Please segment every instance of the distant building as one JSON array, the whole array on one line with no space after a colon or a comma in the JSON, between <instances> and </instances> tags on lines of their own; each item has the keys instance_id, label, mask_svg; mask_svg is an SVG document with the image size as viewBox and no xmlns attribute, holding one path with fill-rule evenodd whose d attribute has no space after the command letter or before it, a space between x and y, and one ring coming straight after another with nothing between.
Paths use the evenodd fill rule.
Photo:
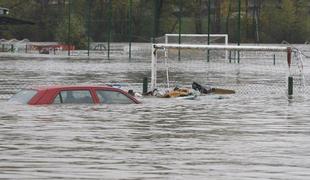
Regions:
<instances>
[{"instance_id":1,"label":"distant building","mask_svg":"<svg viewBox=\"0 0 310 180\"><path fill-rule=\"evenodd\" d=\"M0 25L21 25L25 24L34 25L34 22L27 21L8 16L9 12L9 9L7 8L0 7Z\"/></svg>"},{"instance_id":2,"label":"distant building","mask_svg":"<svg viewBox=\"0 0 310 180\"><path fill-rule=\"evenodd\" d=\"M8 15L9 13L9 9L7 8L0 7L0 15Z\"/></svg>"}]
</instances>

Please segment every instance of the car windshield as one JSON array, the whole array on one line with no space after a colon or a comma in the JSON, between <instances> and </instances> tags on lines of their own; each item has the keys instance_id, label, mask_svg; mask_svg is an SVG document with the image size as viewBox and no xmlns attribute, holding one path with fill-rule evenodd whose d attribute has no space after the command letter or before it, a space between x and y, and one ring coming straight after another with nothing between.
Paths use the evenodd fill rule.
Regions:
<instances>
[{"instance_id":1,"label":"car windshield","mask_svg":"<svg viewBox=\"0 0 310 180\"><path fill-rule=\"evenodd\" d=\"M9 99L9 102L15 102L25 104L27 104L30 100L37 92L36 90L23 90L19 92L13 96Z\"/></svg>"},{"instance_id":2,"label":"car windshield","mask_svg":"<svg viewBox=\"0 0 310 180\"><path fill-rule=\"evenodd\" d=\"M99 99L100 103L105 104L130 104L135 103L132 100L125 95L120 92L104 90L97 90L96 92Z\"/></svg>"}]
</instances>

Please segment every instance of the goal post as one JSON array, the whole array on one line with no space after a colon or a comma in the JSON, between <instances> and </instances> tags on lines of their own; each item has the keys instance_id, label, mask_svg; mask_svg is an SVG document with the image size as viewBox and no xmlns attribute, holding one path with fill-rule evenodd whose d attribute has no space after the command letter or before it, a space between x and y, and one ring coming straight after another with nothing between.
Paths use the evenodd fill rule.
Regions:
<instances>
[{"instance_id":1,"label":"goal post","mask_svg":"<svg viewBox=\"0 0 310 180\"><path fill-rule=\"evenodd\" d=\"M163 71L166 71L165 76L169 88L169 68L167 65L170 60L166 55L167 50L189 49L200 50L219 50L245 52L257 52L260 56L260 52L265 52L280 53L284 54L283 57L286 56L286 69L283 61L281 61L283 65L282 67L283 72L287 72L286 74L290 77L295 74L291 72L292 58L295 58L297 51L291 47L287 46L257 46L249 45L245 46L229 45L208 45L178 44L163 44L152 44L152 50L151 81L151 89L153 90L158 88L157 81L158 77L158 65L159 61L158 52L164 51L165 55L160 56L165 58L163 63L165 67ZM294 66L298 66L299 70L297 70L299 74L303 74L302 69L302 64L300 65L301 62L294 63ZM220 63L224 63L227 66L232 66L237 67L239 64L234 63L229 63L229 61L221 61ZM209 62L205 61L200 61L207 65L205 67L210 67L212 63L219 63L214 60L214 62ZM288 89L288 94L291 95L290 92L292 93L292 83L287 83ZM247 61L258 62L254 58ZM265 67L261 67L263 72ZM182 64L182 66L187 66L186 64ZM206 70L201 70L199 71L203 72ZM201 67L200 64L196 66ZM174 67L178 65L174 64ZM175 62L178 63L183 63L181 62ZM272 66L274 65L269 65ZM255 70L256 66L254 69Z\"/></svg>"}]
</instances>

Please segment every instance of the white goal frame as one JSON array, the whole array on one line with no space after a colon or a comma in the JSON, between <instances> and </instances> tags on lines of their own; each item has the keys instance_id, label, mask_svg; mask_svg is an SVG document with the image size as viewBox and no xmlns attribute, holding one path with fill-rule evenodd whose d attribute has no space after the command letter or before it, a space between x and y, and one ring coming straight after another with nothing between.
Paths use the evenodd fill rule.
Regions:
<instances>
[{"instance_id":1,"label":"white goal frame","mask_svg":"<svg viewBox=\"0 0 310 180\"><path fill-rule=\"evenodd\" d=\"M230 46L224 45L203 45L181 44L152 44L152 52L151 59L152 57L151 72L151 90L157 89L157 52L160 50L164 50L166 53L167 49L195 49L216 50L226 50L231 51L229 50L242 51L261 51L280 52L286 52L287 54L287 62L288 66L289 76L291 76L290 71L292 52L293 51L291 47L287 46L286 47L280 46L246 46L228 45ZM166 65L166 68L167 82L169 82L168 68ZM167 64L168 59L169 58L165 57L165 64ZM168 83L168 87L169 89L169 85Z\"/></svg>"},{"instance_id":2,"label":"white goal frame","mask_svg":"<svg viewBox=\"0 0 310 180\"><path fill-rule=\"evenodd\" d=\"M225 40L224 44L227 45L228 45L228 34L165 34L165 44L169 44L169 37L180 37L178 36L183 37L223 37ZM228 60L229 53L228 50L225 50L225 60ZM208 43L207 41L206 44ZM182 42L181 43L182 45Z\"/></svg>"}]
</instances>

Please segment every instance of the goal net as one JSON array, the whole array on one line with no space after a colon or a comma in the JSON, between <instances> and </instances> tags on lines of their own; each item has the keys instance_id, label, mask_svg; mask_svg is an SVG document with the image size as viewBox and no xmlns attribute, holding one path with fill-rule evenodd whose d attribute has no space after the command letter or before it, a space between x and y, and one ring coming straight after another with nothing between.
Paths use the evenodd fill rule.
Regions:
<instances>
[{"instance_id":1,"label":"goal net","mask_svg":"<svg viewBox=\"0 0 310 180\"><path fill-rule=\"evenodd\" d=\"M296 49L290 47L280 46L252 46L222 45L203 45L181 44L165 44L152 44L152 76L151 83L152 89L160 89L173 88L177 86L190 87L192 82L194 81L206 86L210 86L216 88L222 88L235 90L237 95L264 95L279 96L287 95L289 87L288 76L293 78L293 95L300 95L307 94L308 87L306 83L309 75L304 72L309 72L304 64L301 53ZM208 50L213 52L222 51L228 51L228 58L214 55L207 58L205 54ZM180 59L177 52L179 49L187 51L187 56L182 56L182 54Z\"/></svg>"},{"instance_id":2,"label":"goal net","mask_svg":"<svg viewBox=\"0 0 310 180\"><path fill-rule=\"evenodd\" d=\"M156 43L167 44L184 44L203 45L211 44L214 45L228 45L228 34L165 34L164 36L156 38ZM177 51L170 51L170 49L168 49L166 53L171 54L171 57L176 55L174 54L178 52L178 56L189 57L190 57L192 53L205 53L200 55L213 57L215 56L220 57L218 56L228 59L229 54L228 50L220 50L208 52L198 51L195 50L197 49L191 49L189 52L188 49L181 49Z\"/></svg>"}]
</instances>

